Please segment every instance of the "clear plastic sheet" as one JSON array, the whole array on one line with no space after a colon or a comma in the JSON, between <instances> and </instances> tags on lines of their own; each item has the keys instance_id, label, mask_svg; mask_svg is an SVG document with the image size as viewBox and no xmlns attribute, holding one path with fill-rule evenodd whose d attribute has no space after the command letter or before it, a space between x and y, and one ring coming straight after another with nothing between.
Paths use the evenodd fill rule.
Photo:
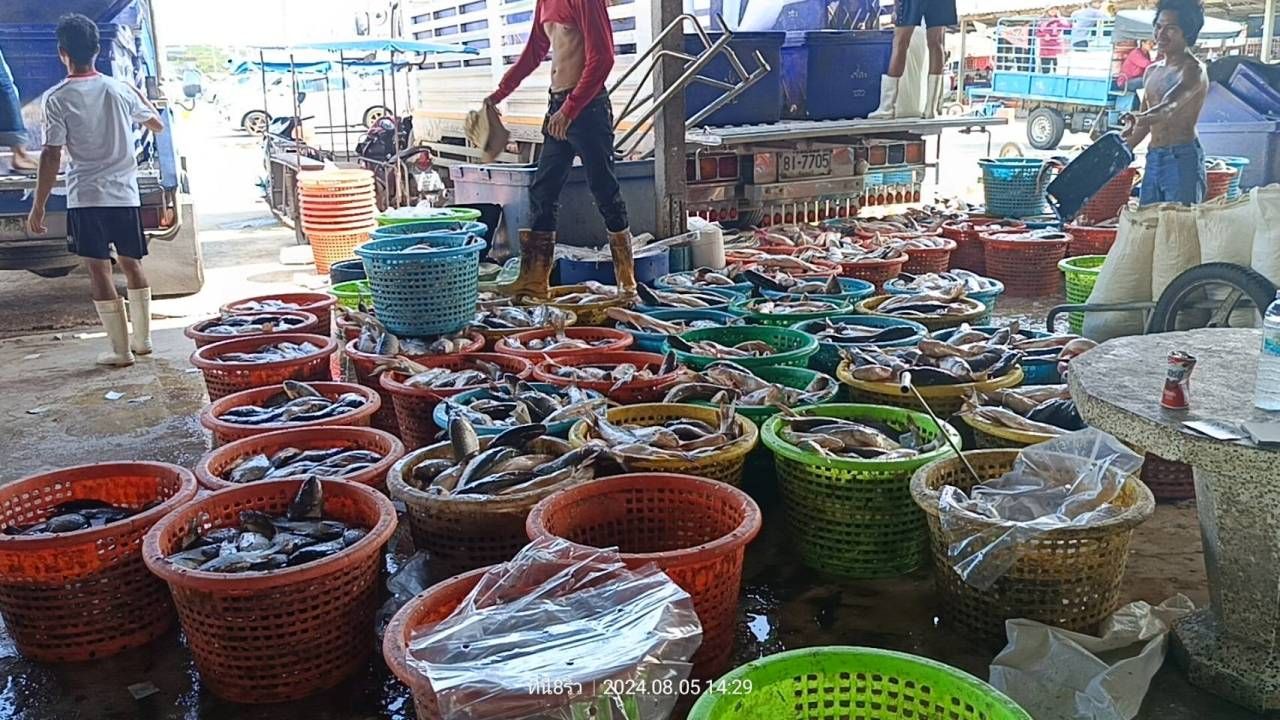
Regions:
<instances>
[{"instance_id":1,"label":"clear plastic sheet","mask_svg":"<svg viewBox=\"0 0 1280 720\"><path fill-rule=\"evenodd\" d=\"M701 627L689 596L653 564L636 570L626 568L616 551L581 547L557 538L536 539L512 560L489 571L450 617L418 632L409 644L407 663L430 681L442 716L454 720L514 720L524 718L618 720L665 720L672 710L691 668L688 661L701 643Z\"/></svg>"},{"instance_id":2,"label":"clear plastic sheet","mask_svg":"<svg viewBox=\"0 0 1280 720\"><path fill-rule=\"evenodd\" d=\"M1128 476L1140 468L1142 459L1109 434L1091 427L1024 449L1008 474L972 487L969 495L954 486L944 486L940 493L939 506L940 524L949 545L949 557L954 570L970 585L981 590L989 589L1016 562L1020 548L1031 540L1047 532L1061 528L1086 526L1120 515L1124 509L1113 503Z\"/></svg>"}]
</instances>

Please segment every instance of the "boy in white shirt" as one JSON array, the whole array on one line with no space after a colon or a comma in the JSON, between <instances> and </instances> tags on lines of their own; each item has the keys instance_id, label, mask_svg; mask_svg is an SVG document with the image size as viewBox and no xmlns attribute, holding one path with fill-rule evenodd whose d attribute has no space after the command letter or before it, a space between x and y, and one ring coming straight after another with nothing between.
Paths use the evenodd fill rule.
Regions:
<instances>
[{"instance_id":1,"label":"boy in white shirt","mask_svg":"<svg viewBox=\"0 0 1280 720\"><path fill-rule=\"evenodd\" d=\"M60 57L68 72L68 78L44 94L45 144L41 154L37 188L28 223L34 233L45 233L45 207L57 177L64 145L71 160L66 174L69 248L83 259L90 278L96 310L109 338L112 349L99 355L97 363L124 367L134 362L133 353L150 354L150 288L140 263L147 250L139 212L140 202L134 144L134 124L138 124L158 133L165 129L156 110L135 87L98 73L93 67L101 44L96 23L81 14L64 15L56 28ZM112 278L111 245L115 248L128 285L128 318L133 324L132 343L127 326L124 301L117 295Z\"/></svg>"}]
</instances>

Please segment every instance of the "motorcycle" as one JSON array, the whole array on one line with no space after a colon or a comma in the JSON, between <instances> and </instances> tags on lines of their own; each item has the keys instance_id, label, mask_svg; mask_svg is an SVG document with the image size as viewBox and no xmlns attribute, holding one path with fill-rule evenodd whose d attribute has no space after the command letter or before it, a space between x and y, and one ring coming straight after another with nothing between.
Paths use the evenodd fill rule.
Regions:
<instances>
[{"instance_id":1,"label":"motorcycle","mask_svg":"<svg viewBox=\"0 0 1280 720\"><path fill-rule=\"evenodd\" d=\"M383 117L374 122L356 148L360 166L371 171L374 175L376 196L379 208L410 206L425 198L432 205L442 204L446 190L443 182L434 169L430 148L412 145L412 117L401 118Z\"/></svg>"}]
</instances>

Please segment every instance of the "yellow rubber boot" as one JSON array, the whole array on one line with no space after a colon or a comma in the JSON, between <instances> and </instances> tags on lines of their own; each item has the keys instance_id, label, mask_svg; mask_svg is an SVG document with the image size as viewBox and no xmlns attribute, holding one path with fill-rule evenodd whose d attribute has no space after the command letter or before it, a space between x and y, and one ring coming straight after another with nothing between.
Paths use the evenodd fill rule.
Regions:
<instances>
[{"instance_id":1,"label":"yellow rubber boot","mask_svg":"<svg viewBox=\"0 0 1280 720\"><path fill-rule=\"evenodd\" d=\"M631 233L628 228L618 232L608 234L609 244L615 272L616 284L622 297L635 298L637 290Z\"/></svg>"},{"instance_id":2,"label":"yellow rubber boot","mask_svg":"<svg viewBox=\"0 0 1280 720\"><path fill-rule=\"evenodd\" d=\"M548 297L549 292L549 283L554 259L555 233L522 229L519 238L521 253L519 274L515 282L498 285L498 292L512 296Z\"/></svg>"}]
</instances>

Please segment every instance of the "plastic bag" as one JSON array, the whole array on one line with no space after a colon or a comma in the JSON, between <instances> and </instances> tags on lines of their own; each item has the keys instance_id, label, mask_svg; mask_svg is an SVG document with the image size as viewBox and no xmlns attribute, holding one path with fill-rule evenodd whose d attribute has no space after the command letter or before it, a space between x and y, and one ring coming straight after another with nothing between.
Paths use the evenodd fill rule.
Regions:
<instances>
[{"instance_id":1,"label":"plastic bag","mask_svg":"<svg viewBox=\"0 0 1280 720\"><path fill-rule=\"evenodd\" d=\"M991 663L990 682L1038 720L1129 720L1137 715L1153 677L1164 661L1168 634L1175 622L1195 610L1191 601L1180 593L1156 607L1140 600L1122 607L1103 623L1100 637L1065 630L1022 618L1006 621L1008 644Z\"/></svg>"},{"instance_id":2,"label":"plastic bag","mask_svg":"<svg viewBox=\"0 0 1280 720\"><path fill-rule=\"evenodd\" d=\"M1010 473L974 486L968 494L953 486L943 486L939 501L940 520L953 568L970 585L981 590L989 589L1016 561L1021 548L1032 539L1055 529L1093 524L1123 513L1123 508L1113 504L1127 478L1141 467L1142 459L1111 435L1091 427L1022 450Z\"/></svg>"},{"instance_id":3,"label":"plastic bag","mask_svg":"<svg viewBox=\"0 0 1280 720\"><path fill-rule=\"evenodd\" d=\"M415 596L430 587L430 557L425 551L417 551L386 579L386 587L391 594L375 614L375 626L378 638L382 637L386 627L397 612Z\"/></svg>"},{"instance_id":4,"label":"plastic bag","mask_svg":"<svg viewBox=\"0 0 1280 720\"><path fill-rule=\"evenodd\" d=\"M532 542L512 560L489 570L449 618L419 631L409 644L407 663L428 678L443 716L452 720L513 720L524 718L619 720L663 720L671 712L692 667L688 661L701 643L701 627L689 596L654 565L628 570L616 551L582 547L554 537Z\"/></svg>"},{"instance_id":5,"label":"plastic bag","mask_svg":"<svg viewBox=\"0 0 1280 720\"><path fill-rule=\"evenodd\" d=\"M1156 231L1152 262L1152 279L1151 298L1158 299L1167 286L1181 273L1201 263L1201 253L1194 208L1170 204L1160 204L1159 209L1159 223Z\"/></svg>"},{"instance_id":6,"label":"plastic bag","mask_svg":"<svg viewBox=\"0 0 1280 720\"><path fill-rule=\"evenodd\" d=\"M1152 300L1152 266L1159 211L1156 206L1134 210L1126 208L1121 213L1116 239L1089 298L1088 303L1109 303L1148 302ZM1084 336L1099 342L1119 336L1140 334L1144 331L1143 314L1139 311L1127 312L1093 312L1084 314Z\"/></svg>"},{"instance_id":7,"label":"plastic bag","mask_svg":"<svg viewBox=\"0 0 1280 720\"><path fill-rule=\"evenodd\" d=\"M1274 283L1280 284L1280 185L1273 184L1262 187L1254 188L1252 194L1257 214L1257 218L1252 250L1252 267Z\"/></svg>"}]
</instances>

